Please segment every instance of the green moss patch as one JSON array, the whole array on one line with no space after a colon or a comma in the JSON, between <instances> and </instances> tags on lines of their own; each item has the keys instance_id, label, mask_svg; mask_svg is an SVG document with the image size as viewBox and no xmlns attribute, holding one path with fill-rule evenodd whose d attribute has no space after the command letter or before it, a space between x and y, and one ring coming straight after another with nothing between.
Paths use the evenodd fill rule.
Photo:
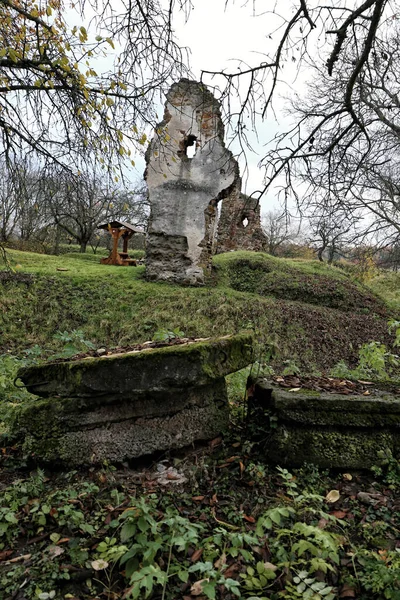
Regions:
<instances>
[{"instance_id":1,"label":"green moss patch","mask_svg":"<svg viewBox=\"0 0 400 600\"><path fill-rule=\"evenodd\" d=\"M370 314L387 315L387 309L383 302L375 296L366 288L351 281L347 275L337 268L324 265L320 266L316 261L295 261L275 258L266 254L240 251L217 256L213 262L217 280L239 291L258 294L262 296L272 296L279 299L292 300L354 312L360 314Z\"/></svg>"}]
</instances>

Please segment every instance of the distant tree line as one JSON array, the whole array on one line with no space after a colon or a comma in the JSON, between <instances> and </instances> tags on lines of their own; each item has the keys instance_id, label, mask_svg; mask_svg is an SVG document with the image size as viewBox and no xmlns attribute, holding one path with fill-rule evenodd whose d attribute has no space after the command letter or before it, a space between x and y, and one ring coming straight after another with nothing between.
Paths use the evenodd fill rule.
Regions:
<instances>
[{"instance_id":1,"label":"distant tree line","mask_svg":"<svg viewBox=\"0 0 400 600\"><path fill-rule=\"evenodd\" d=\"M103 232L97 229L98 225L116 218L128 222L137 227L146 229L149 210L146 185L142 180L129 187L122 187L94 166L83 172L72 173L53 167L44 168L32 162L26 157L9 164L0 164L3 175L0 180L0 242L10 243L14 240L24 243L51 245L51 251L57 253L61 242L78 244L81 252L85 252L89 244L95 250L101 242L106 243L108 238Z\"/></svg>"}]
</instances>

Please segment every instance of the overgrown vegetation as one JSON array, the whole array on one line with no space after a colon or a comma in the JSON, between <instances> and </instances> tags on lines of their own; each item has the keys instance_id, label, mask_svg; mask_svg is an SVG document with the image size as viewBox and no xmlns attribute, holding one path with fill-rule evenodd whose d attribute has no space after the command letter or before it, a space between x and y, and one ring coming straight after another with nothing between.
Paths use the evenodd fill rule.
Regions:
<instances>
[{"instance_id":1,"label":"overgrown vegetation","mask_svg":"<svg viewBox=\"0 0 400 600\"><path fill-rule=\"evenodd\" d=\"M309 261L275 261L263 256L238 253L236 262L230 255L217 257L213 288L186 289L143 281L143 268L122 268L99 265L97 256L72 254L54 257L12 252L11 260L15 273L6 273L0 282L0 304L4 311L0 381L0 421L6 419L15 405L32 396L13 385L18 367L33 361L68 356L86 349L121 345L153 338L167 341L181 335L204 336L254 328L258 339L258 359L253 366L228 377L232 431L226 436L189 451L155 457L154 461L62 473L44 471L30 462L12 445L3 428L0 481L0 600L90 600L97 599L230 600L237 598L253 600L358 598L362 600L400 599L399 499L400 463L386 448L379 448L373 473L328 473L310 465L294 471L271 468L265 461L261 447L245 421L245 383L249 372L308 372L331 367L344 355L355 368L361 347L361 368L373 367L366 348L377 354L386 343L385 353L394 355L399 334L398 321L387 331L388 312L380 301L338 269ZM359 293L361 312L307 303L308 292L303 292L295 302L281 299L282 288L302 289L311 276L322 303L325 277L342 285L341 299ZM261 296L254 273L266 277L270 268L268 295ZM248 277L249 291L232 289ZM169 478L159 478L168 469Z\"/></svg>"},{"instance_id":2,"label":"overgrown vegetation","mask_svg":"<svg viewBox=\"0 0 400 600\"><path fill-rule=\"evenodd\" d=\"M185 457L175 457L146 469L114 468L107 466L84 473L50 474L38 469L30 475L14 481L3 491L0 502L0 588L7 599L19 593L21 598L45 600L49 598L135 598L194 599L198 597L232 599L236 597L261 600L355 597L365 599L398 598L400 591L400 554L396 546L400 524L394 489L400 487L400 470L397 462L397 474L388 487L385 468L373 479L345 473L331 477L309 465L292 473L284 469L270 470L248 443L227 439L223 444L217 439L209 447ZM156 478L169 463L173 472L186 476L186 483L174 487L173 477L163 490ZM10 448L2 461L11 465L13 454Z\"/></svg>"},{"instance_id":3,"label":"overgrown vegetation","mask_svg":"<svg viewBox=\"0 0 400 600\"><path fill-rule=\"evenodd\" d=\"M344 358L351 367L357 363L358 349L364 343L379 339L389 347L391 339L387 331L388 312L383 303L360 285L355 283L339 269L325 266L315 261L288 261L251 253L239 253L236 263L229 255L215 257L216 273L211 287L193 289L145 282L143 278L144 267L121 268L100 265L98 257L91 255L66 254L61 257L47 256L11 251L10 255L17 274L3 278L0 288L0 307L4 315L0 352L20 355L26 348L38 344L43 350L45 357L61 348L54 338L55 331L82 330L86 339L100 346L119 346L149 340L160 330L171 331L180 330L190 337L206 337L210 335L233 333L242 329L254 328L260 343L262 361L272 341L276 347L275 365L290 360L305 370L328 370ZM325 280L331 277L333 287L339 282L343 298L360 298L357 312L309 303L308 281L315 278L314 302L318 295L322 299L326 285ZM259 295L256 289L237 291L233 270L237 267L239 281L248 281L250 287L259 277L271 275L268 295ZM292 302L281 297L291 287L297 290L298 300Z\"/></svg>"}]
</instances>

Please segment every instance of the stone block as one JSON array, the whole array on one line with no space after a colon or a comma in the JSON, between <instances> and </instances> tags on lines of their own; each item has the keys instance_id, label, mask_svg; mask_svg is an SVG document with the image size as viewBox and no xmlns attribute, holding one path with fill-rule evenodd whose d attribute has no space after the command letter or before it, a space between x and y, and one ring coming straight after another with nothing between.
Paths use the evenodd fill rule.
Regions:
<instances>
[{"instance_id":1,"label":"stone block","mask_svg":"<svg viewBox=\"0 0 400 600\"><path fill-rule=\"evenodd\" d=\"M160 451L182 447L199 440L211 439L227 427L229 415L225 375L248 365L253 360L252 334L244 333L238 335L142 350L123 354L45 364L20 370L19 375L29 391L42 397L16 407L11 424L11 434L22 439L25 452L44 462L74 465L85 465L104 461L119 462Z\"/></svg>"},{"instance_id":2,"label":"stone block","mask_svg":"<svg viewBox=\"0 0 400 600\"><path fill-rule=\"evenodd\" d=\"M276 419L277 427L269 429L266 435L265 451L271 462L284 466L300 466L305 462L312 463L322 468L341 468L356 469L369 468L378 463L378 451L388 449L396 456L400 456L400 398L384 390L377 391L369 396L329 394L302 389L294 392L285 391L266 380L259 380L254 385L249 417L259 425L264 422L265 430L268 430L268 415L273 415Z\"/></svg>"}]
</instances>

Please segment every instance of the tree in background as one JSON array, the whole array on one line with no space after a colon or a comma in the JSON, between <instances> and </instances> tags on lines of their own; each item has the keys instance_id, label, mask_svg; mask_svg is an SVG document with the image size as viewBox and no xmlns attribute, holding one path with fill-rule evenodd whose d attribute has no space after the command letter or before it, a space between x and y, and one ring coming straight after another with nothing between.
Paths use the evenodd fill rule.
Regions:
<instances>
[{"instance_id":1,"label":"tree in background","mask_svg":"<svg viewBox=\"0 0 400 600\"><path fill-rule=\"evenodd\" d=\"M0 0L0 155L11 161L22 153L31 153L47 163L70 169L72 164L78 167L86 162L85 152L103 162L105 168L113 168L123 159L130 158L132 147L145 144L143 127L155 119L153 100L186 70L182 58L182 52L173 40L171 22L173 2L165 4L156 0L120 3L117 10L106 0L79 0L73 6L76 13L76 25L71 27L69 23L73 18L72 6L60 0L45 0L38 4L33 0ZM97 72L102 63L110 65L107 71ZM68 22L64 16L68 8ZM84 25L88 21L88 30Z\"/></svg>"},{"instance_id":2,"label":"tree in background","mask_svg":"<svg viewBox=\"0 0 400 600\"><path fill-rule=\"evenodd\" d=\"M269 211L262 216L261 223L263 232L267 239L267 252L273 256L279 256L279 251L284 244L293 243L299 240L300 226L300 222L297 227L291 223L286 212L283 212L276 209Z\"/></svg>"},{"instance_id":3,"label":"tree in background","mask_svg":"<svg viewBox=\"0 0 400 600\"><path fill-rule=\"evenodd\" d=\"M292 101L290 110L294 116L295 124L290 133L278 135L276 148L270 157L269 165L274 172L272 178L278 175L285 175L283 187L294 195L302 209L307 209L309 202L315 203L315 197L331 197L344 212L362 212L369 220L373 217L377 231L386 230L386 235L397 237L399 232L399 208L398 165L400 134L399 120L400 114L399 94L400 34L396 16L379 27L380 37L375 35L368 46L360 40L342 50L341 69L328 73L323 65L313 62L314 75L305 95L299 96ZM368 54L368 64L354 74L354 65L360 65ZM351 97L352 104L348 106L347 89L348 83L352 76ZM367 20L356 31L370 30L371 21ZM289 148L290 137L296 138L296 144Z\"/></svg>"}]
</instances>

